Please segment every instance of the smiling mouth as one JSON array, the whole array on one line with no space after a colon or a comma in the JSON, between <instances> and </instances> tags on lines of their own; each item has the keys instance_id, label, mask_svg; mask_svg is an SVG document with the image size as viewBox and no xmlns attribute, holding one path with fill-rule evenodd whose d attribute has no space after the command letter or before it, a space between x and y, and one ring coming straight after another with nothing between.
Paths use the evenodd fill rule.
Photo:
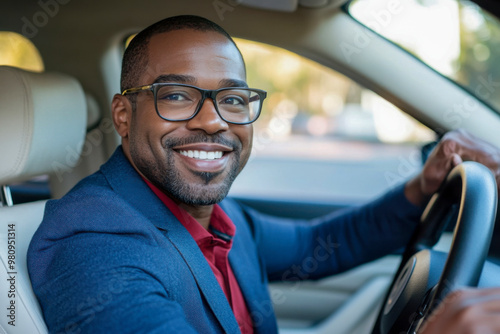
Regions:
<instances>
[{"instance_id":1,"label":"smiling mouth","mask_svg":"<svg viewBox=\"0 0 500 334\"><path fill-rule=\"evenodd\" d=\"M193 150L181 150L179 151L178 151L181 155L199 160L214 160L222 158L222 157L224 153L221 151L215 151Z\"/></svg>"}]
</instances>

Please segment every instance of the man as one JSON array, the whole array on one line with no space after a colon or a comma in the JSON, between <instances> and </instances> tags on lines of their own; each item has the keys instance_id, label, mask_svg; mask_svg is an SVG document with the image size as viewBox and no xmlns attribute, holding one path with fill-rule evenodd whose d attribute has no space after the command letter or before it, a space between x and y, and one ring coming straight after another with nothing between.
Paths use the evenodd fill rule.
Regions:
<instances>
[{"instance_id":1,"label":"man","mask_svg":"<svg viewBox=\"0 0 500 334\"><path fill-rule=\"evenodd\" d=\"M439 144L419 176L370 204L343 214L334 214L308 222L280 219L263 215L225 198L233 181L249 158L252 140L252 123L258 117L265 93L247 87L242 56L229 35L217 25L200 17L182 16L163 20L145 29L134 38L124 54L121 85L123 94L113 97L112 111L115 127L122 139L122 145L99 171L81 182L61 200L48 202L44 219L30 246L28 262L33 288L39 299L50 332L103 333L272 333L278 331L267 289L267 280L294 280L327 276L389 253L405 244L417 222L426 198L435 191L451 167L472 156L495 171L499 171L499 162L490 155L492 147L461 132L451 133ZM317 269L306 275L297 266L311 255L320 259Z\"/></svg>"}]
</instances>

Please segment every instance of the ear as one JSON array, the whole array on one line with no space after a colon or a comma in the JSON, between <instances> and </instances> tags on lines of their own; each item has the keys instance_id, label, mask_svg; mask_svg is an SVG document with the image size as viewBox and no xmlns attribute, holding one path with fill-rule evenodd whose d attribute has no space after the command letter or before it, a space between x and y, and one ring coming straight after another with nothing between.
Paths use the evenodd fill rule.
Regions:
<instances>
[{"instance_id":1,"label":"ear","mask_svg":"<svg viewBox=\"0 0 500 334\"><path fill-rule=\"evenodd\" d=\"M130 123L131 120L132 106L129 100L124 96L119 94L115 94L112 101L111 108L112 116L115 128L119 135L123 138L127 138L129 133Z\"/></svg>"}]
</instances>

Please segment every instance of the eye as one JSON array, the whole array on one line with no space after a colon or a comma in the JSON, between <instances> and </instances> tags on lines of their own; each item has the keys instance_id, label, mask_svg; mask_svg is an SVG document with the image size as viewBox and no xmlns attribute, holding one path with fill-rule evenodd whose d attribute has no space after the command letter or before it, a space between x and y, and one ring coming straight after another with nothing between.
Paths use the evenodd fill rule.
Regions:
<instances>
[{"instance_id":1,"label":"eye","mask_svg":"<svg viewBox=\"0 0 500 334\"><path fill-rule=\"evenodd\" d=\"M190 87L174 85L167 85L160 88L157 93L157 100L158 102L174 104L187 103L192 103L199 99L199 92L196 90Z\"/></svg>"},{"instance_id":2,"label":"eye","mask_svg":"<svg viewBox=\"0 0 500 334\"><path fill-rule=\"evenodd\" d=\"M228 96L224 96L219 103L220 104L235 106L243 106L248 104L247 99L241 96L233 95L226 95Z\"/></svg>"},{"instance_id":3,"label":"eye","mask_svg":"<svg viewBox=\"0 0 500 334\"><path fill-rule=\"evenodd\" d=\"M190 100L189 96L187 94L183 93L166 93L158 96L159 101L160 100L171 101L186 101Z\"/></svg>"},{"instance_id":4,"label":"eye","mask_svg":"<svg viewBox=\"0 0 500 334\"><path fill-rule=\"evenodd\" d=\"M237 105L243 104L243 100L242 102L241 98L231 97L227 97L229 98L226 98L222 101L224 104Z\"/></svg>"}]
</instances>

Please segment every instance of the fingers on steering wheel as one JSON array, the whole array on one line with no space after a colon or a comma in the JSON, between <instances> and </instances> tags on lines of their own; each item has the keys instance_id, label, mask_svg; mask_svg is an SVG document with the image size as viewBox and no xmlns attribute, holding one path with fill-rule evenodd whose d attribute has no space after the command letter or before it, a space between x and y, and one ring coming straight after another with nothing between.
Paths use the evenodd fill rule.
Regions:
<instances>
[{"instance_id":1,"label":"fingers on steering wheel","mask_svg":"<svg viewBox=\"0 0 500 334\"><path fill-rule=\"evenodd\" d=\"M459 154L455 153L453 153L452 156L452 162L451 166L452 168L458 165L463 162L463 161Z\"/></svg>"}]
</instances>

